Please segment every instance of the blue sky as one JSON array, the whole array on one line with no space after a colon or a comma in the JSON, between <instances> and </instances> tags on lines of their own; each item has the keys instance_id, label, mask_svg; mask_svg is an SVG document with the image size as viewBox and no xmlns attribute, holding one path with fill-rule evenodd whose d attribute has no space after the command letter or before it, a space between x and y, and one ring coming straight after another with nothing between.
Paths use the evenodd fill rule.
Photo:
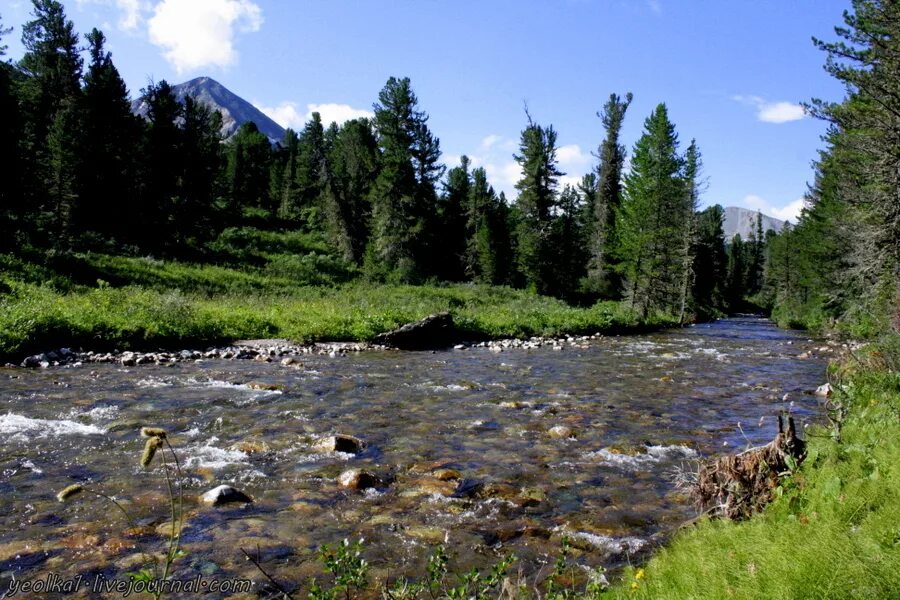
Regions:
<instances>
[{"instance_id":1,"label":"blue sky","mask_svg":"<svg viewBox=\"0 0 900 600\"><path fill-rule=\"evenodd\" d=\"M700 144L708 184L701 203L746 206L783 219L796 217L826 125L804 115L798 103L815 96L839 101L844 90L821 69L825 56L811 45L811 36L832 39L847 0L756 0L750 3L715 0L296 0L70 0L63 5L81 33L96 25L106 33L113 56L134 97L150 79L177 82L207 74L258 106L283 125L299 129L313 108L327 120L340 120L367 113L389 75L409 77L443 149L445 162L452 167L464 153L486 169L493 184L513 197L518 170L512 158L525 118L525 102L535 120L558 130L560 165L572 183L592 168L604 132L596 115L611 92L635 94L622 133L629 152L656 103L665 102L685 149L692 137ZM0 9L4 24L16 28L6 39L10 59L21 57L21 25L30 18L31 3L26 0L1 0Z\"/></svg>"}]
</instances>

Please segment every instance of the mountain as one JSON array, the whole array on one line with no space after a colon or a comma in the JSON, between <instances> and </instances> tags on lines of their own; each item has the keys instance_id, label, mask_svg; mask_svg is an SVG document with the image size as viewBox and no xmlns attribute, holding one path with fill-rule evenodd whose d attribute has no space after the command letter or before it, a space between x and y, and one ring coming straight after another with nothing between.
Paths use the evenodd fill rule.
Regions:
<instances>
[{"instance_id":1,"label":"mountain","mask_svg":"<svg viewBox=\"0 0 900 600\"><path fill-rule=\"evenodd\" d=\"M210 77L199 77L189 81L172 86L173 92L180 101L189 96L202 103L220 112L223 118L222 135L226 139L234 135L242 124L252 121L256 124L259 131L265 135L274 143L282 140L285 132L283 128L250 103L235 94ZM145 118L148 113L148 107L146 102L139 98L132 102L132 112Z\"/></svg>"},{"instance_id":2,"label":"mountain","mask_svg":"<svg viewBox=\"0 0 900 600\"><path fill-rule=\"evenodd\" d=\"M740 234L742 239L746 241L752 232L755 237L756 229L757 211L738 207L731 206L725 208L725 214L723 226L726 241L730 241L736 234ZM777 232L781 231L786 222L763 214L762 217L762 223L763 231L773 230Z\"/></svg>"}]
</instances>

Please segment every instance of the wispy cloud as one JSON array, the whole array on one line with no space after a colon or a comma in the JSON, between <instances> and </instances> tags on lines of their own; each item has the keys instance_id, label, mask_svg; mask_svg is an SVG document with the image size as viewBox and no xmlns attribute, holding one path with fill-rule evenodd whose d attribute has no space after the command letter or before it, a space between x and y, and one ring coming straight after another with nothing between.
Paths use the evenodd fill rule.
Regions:
<instances>
[{"instance_id":1,"label":"wispy cloud","mask_svg":"<svg viewBox=\"0 0 900 600\"><path fill-rule=\"evenodd\" d=\"M267 107L257 102L253 103L256 107L283 127L299 130L311 119L314 112L319 112L325 128L335 121L339 126L349 120L356 118L371 118L375 115L371 111L355 108L347 104L333 103L307 104L305 113L299 106L297 102L285 101L273 107Z\"/></svg>"},{"instance_id":2,"label":"wispy cloud","mask_svg":"<svg viewBox=\"0 0 900 600\"><path fill-rule=\"evenodd\" d=\"M162 0L153 7L153 15L148 22L149 41L163 50L163 57L180 73L205 67L216 67L223 68L234 64L239 56L233 45L237 34L259 31L263 22L261 7L250 0Z\"/></svg>"},{"instance_id":3,"label":"wispy cloud","mask_svg":"<svg viewBox=\"0 0 900 600\"><path fill-rule=\"evenodd\" d=\"M769 216L782 220L796 223L799 216L806 203L805 198L799 198L781 205L776 205L755 194L750 194L745 196L742 202L743 207L760 211Z\"/></svg>"},{"instance_id":4,"label":"wispy cloud","mask_svg":"<svg viewBox=\"0 0 900 600\"><path fill-rule=\"evenodd\" d=\"M745 105L750 106L756 109L757 119L762 122L779 124L803 119L806 115L805 109L799 104L786 101L771 102L759 96L745 95L734 95L732 99Z\"/></svg>"}]
</instances>

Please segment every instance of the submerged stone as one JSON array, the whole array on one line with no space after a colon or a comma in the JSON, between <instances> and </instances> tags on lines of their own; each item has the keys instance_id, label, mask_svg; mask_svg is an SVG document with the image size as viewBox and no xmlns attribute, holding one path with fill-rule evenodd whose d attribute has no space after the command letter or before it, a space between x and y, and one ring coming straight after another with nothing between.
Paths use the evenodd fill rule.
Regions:
<instances>
[{"instance_id":1,"label":"submerged stone","mask_svg":"<svg viewBox=\"0 0 900 600\"><path fill-rule=\"evenodd\" d=\"M359 453L367 446L366 442L358 438L349 435L339 434L319 438L315 444L315 448L321 451L328 452L341 452L353 454Z\"/></svg>"},{"instance_id":2,"label":"submerged stone","mask_svg":"<svg viewBox=\"0 0 900 600\"><path fill-rule=\"evenodd\" d=\"M252 503L253 501L247 494L237 489L227 485L221 485L206 492L199 498L201 503L211 506L217 506L230 503Z\"/></svg>"}]
</instances>

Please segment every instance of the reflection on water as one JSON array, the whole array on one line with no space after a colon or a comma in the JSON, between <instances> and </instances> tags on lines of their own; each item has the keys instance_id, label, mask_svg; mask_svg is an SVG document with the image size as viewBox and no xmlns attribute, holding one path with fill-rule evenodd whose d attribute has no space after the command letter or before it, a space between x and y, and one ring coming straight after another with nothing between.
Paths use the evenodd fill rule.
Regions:
<instances>
[{"instance_id":1,"label":"reflection on water","mask_svg":"<svg viewBox=\"0 0 900 600\"><path fill-rule=\"evenodd\" d=\"M691 467L699 456L731 451L772 439L778 411L789 409L803 421L817 416L814 390L823 378L824 361L796 359L808 346L807 340L760 319L740 318L658 334L597 339L582 347L567 345L563 351L511 349L499 353L479 348L432 353L374 352L347 357L305 356L292 366L244 361L213 361L127 368L110 365L30 371L0 371L0 587L12 577L37 577L49 572L115 577L141 568L139 550L162 548L167 507L161 471L140 469L140 425L166 427L184 462L186 489L194 495L226 482L257 499L250 507L207 508L192 504L178 576L259 576L238 549L256 550L273 576L299 582L320 569L310 558L320 544L364 536L375 576L419 571L431 545L446 542L458 552L453 564L460 568L488 564L500 551L518 554L527 573L556 556L562 534L572 538L580 563L613 566L658 544L668 532L693 514L686 498L673 488L673 469ZM55 491L79 481L122 500L140 525L136 533L107 505L86 497L66 506L56 502ZM364 467L390 483L384 488L353 493L337 486L336 477L348 467ZM353 434L369 443L362 454L328 453L314 447L317 436L334 433Z\"/></svg>"}]
</instances>

